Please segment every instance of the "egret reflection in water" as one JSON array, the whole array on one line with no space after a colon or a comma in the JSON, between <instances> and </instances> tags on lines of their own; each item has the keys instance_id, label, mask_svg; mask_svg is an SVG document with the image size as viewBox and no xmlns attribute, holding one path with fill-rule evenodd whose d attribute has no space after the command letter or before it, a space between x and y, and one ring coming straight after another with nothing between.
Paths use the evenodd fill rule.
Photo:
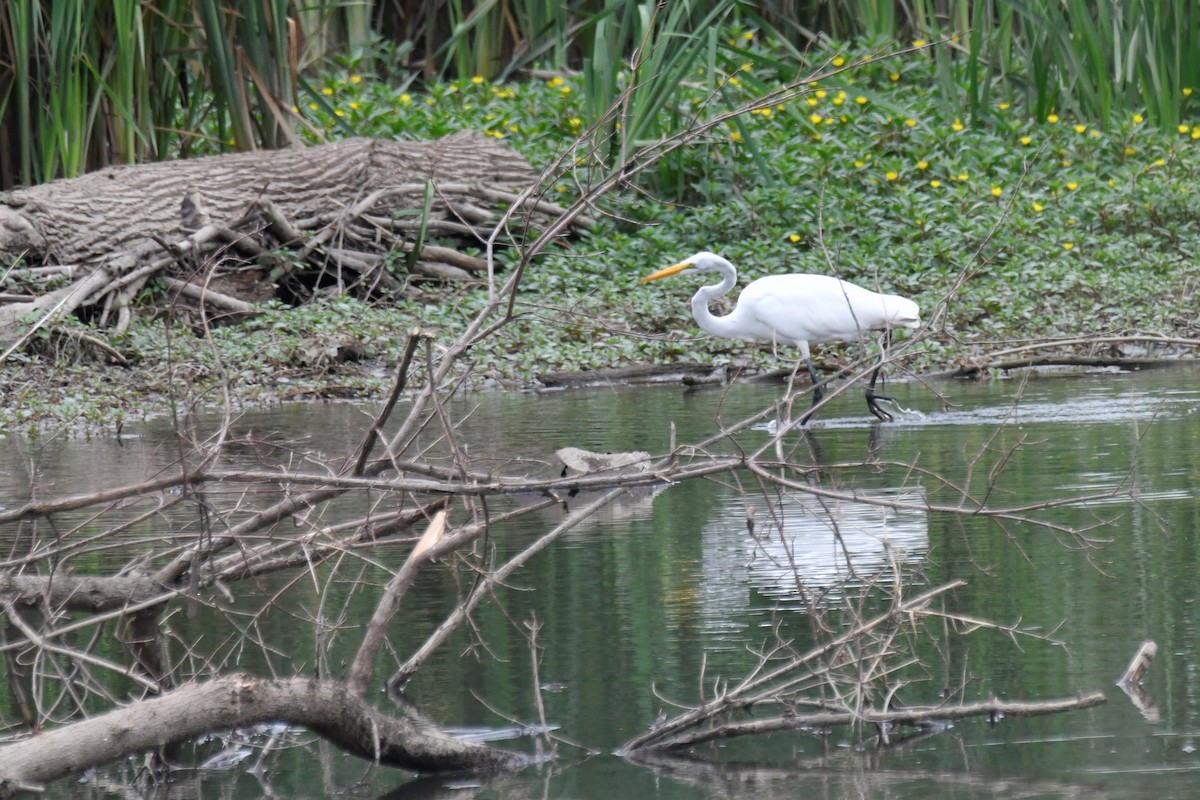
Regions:
<instances>
[{"instance_id":1,"label":"egret reflection in water","mask_svg":"<svg viewBox=\"0 0 1200 800\"><path fill-rule=\"evenodd\" d=\"M891 574L894 564L919 565L929 549L927 513L913 508L892 508L879 502L922 505L925 495L916 487L873 490L861 500L832 499L792 493L769 505L763 496L732 494L702 531L706 608L713 621L738 619L754 605L750 594L776 599L781 606L803 607L801 588L811 598L828 601L843 597L846 590ZM747 527L747 507L755 507L753 533Z\"/></svg>"}]
</instances>

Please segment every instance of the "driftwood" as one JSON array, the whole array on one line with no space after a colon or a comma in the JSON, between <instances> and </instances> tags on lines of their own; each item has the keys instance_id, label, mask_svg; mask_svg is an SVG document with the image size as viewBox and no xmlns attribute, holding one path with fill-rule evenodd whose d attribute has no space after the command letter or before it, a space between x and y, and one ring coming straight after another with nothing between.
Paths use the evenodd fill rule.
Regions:
<instances>
[{"instance_id":1,"label":"driftwood","mask_svg":"<svg viewBox=\"0 0 1200 800\"><path fill-rule=\"evenodd\" d=\"M528 230L564 213L561 207L524 192L538 177L520 156L498 140L465 131L431 143L353 139L315 147L241 153L191 160L120 167L0 195L0 261L14 263L0 274L0 353L14 347L35 330L89 307L99 312L88 318L123 331L132 322L134 300L149 280L156 280L172 303L200 309L203 322L240 319L254 313L255 303L276 297L295 304L325 291L352 291L361 296L407 293L409 280L470 281L487 269L485 260L457 249L462 245L480 246L503 215L511 226ZM592 225L585 217L575 216L575 225Z\"/></svg>"}]
</instances>

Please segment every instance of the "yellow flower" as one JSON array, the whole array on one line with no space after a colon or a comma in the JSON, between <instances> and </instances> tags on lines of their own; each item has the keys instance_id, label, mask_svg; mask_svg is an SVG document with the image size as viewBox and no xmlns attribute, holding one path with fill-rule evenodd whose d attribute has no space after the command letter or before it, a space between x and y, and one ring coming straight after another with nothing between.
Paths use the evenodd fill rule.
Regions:
<instances>
[{"instance_id":1,"label":"yellow flower","mask_svg":"<svg viewBox=\"0 0 1200 800\"><path fill-rule=\"evenodd\" d=\"M887 181L895 181L899 177L897 172L890 170L885 173L885 177Z\"/></svg>"},{"instance_id":2,"label":"yellow flower","mask_svg":"<svg viewBox=\"0 0 1200 800\"><path fill-rule=\"evenodd\" d=\"M1099 130L1095 129L1091 129L1089 132L1090 137L1096 139L1094 138L1099 138L1101 134L1100 134Z\"/></svg>"},{"instance_id":3,"label":"yellow flower","mask_svg":"<svg viewBox=\"0 0 1200 800\"><path fill-rule=\"evenodd\" d=\"M1044 206L1040 203L1035 201L1032 205L1033 211L1039 213L1044 210Z\"/></svg>"},{"instance_id":4,"label":"yellow flower","mask_svg":"<svg viewBox=\"0 0 1200 800\"><path fill-rule=\"evenodd\" d=\"M293 105L292 108L293 113L298 114L300 113L300 109L295 105Z\"/></svg>"},{"instance_id":5,"label":"yellow flower","mask_svg":"<svg viewBox=\"0 0 1200 800\"><path fill-rule=\"evenodd\" d=\"M889 74L889 80L894 82L899 81L901 76L898 72L893 72Z\"/></svg>"},{"instance_id":6,"label":"yellow flower","mask_svg":"<svg viewBox=\"0 0 1200 800\"><path fill-rule=\"evenodd\" d=\"M861 105L865 105L869 100L865 97L860 95L855 98L856 104Z\"/></svg>"},{"instance_id":7,"label":"yellow flower","mask_svg":"<svg viewBox=\"0 0 1200 800\"><path fill-rule=\"evenodd\" d=\"M917 169L923 171L929 167L928 162L924 160L919 160L916 165Z\"/></svg>"},{"instance_id":8,"label":"yellow flower","mask_svg":"<svg viewBox=\"0 0 1200 800\"><path fill-rule=\"evenodd\" d=\"M741 84L740 79L735 76L731 76L728 80L729 85L737 86Z\"/></svg>"},{"instance_id":9,"label":"yellow flower","mask_svg":"<svg viewBox=\"0 0 1200 800\"><path fill-rule=\"evenodd\" d=\"M969 174L964 172L958 174L957 179L961 182L965 182L969 180Z\"/></svg>"},{"instance_id":10,"label":"yellow flower","mask_svg":"<svg viewBox=\"0 0 1200 800\"><path fill-rule=\"evenodd\" d=\"M1154 165L1160 167L1165 166L1166 162L1165 159L1161 157L1155 160Z\"/></svg>"},{"instance_id":11,"label":"yellow flower","mask_svg":"<svg viewBox=\"0 0 1200 800\"><path fill-rule=\"evenodd\" d=\"M351 101L348 105L351 110L356 110L360 107L359 103L355 101Z\"/></svg>"},{"instance_id":12,"label":"yellow flower","mask_svg":"<svg viewBox=\"0 0 1200 800\"><path fill-rule=\"evenodd\" d=\"M1086 124L1076 124L1074 127L1075 132L1078 134L1082 134L1086 132L1087 128Z\"/></svg>"},{"instance_id":13,"label":"yellow flower","mask_svg":"<svg viewBox=\"0 0 1200 800\"><path fill-rule=\"evenodd\" d=\"M578 117L573 117L568 120L569 126L573 128L579 128L582 124L582 120ZM740 139L740 134L738 134L738 135Z\"/></svg>"},{"instance_id":14,"label":"yellow flower","mask_svg":"<svg viewBox=\"0 0 1200 800\"><path fill-rule=\"evenodd\" d=\"M754 31L747 31L742 34L743 39L747 41L753 40L754 36Z\"/></svg>"},{"instance_id":15,"label":"yellow flower","mask_svg":"<svg viewBox=\"0 0 1200 800\"><path fill-rule=\"evenodd\" d=\"M1184 97L1187 97L1191 95L1193 90L1189 87L1185 87L1181 90Z\"/></svg>"},{"instance_id":16,"label":"yellow flower","mask_svg":"<svg viewBox=\"0 0 1200 800\"><path fill-rule=\"evenodd\" d=\"M845 99L844 94L840 94L832 99L832 104L836 106L841 106L844 102Z\"/></svg>"},{"instance_id":17,"label":"yellow flower","mask_svg":"<svg viewBox=\"0 0 1200 800\"><path fill-rule=\"evenodd\" d=\"M1143 123L1144 119L1143 115L1139 114L1133 114L1132 120L1135 125L1139 125Z\"/></svg>"},{"instance_id":18,"label":"yellow flower","mask_svg":"<svg viewBox=\"0 0 1200 800\"><path fill-rule=\"evenodd\" d=\"M560 86L564 83L564 78L557 76L550 79L547 83L550 88L556 88Z\"/></svg>"},{"instance_id":19,"label":"yellow flower","mask_svg":"<svg viewBox=\"0 0 1200 800\"><path fill-rule=\"evenodd\" d=\"M792 243L798 243L802 237L798 234L792 233L786 238Z\"/></svg>"},{"instance_id":20,"label":"yellow flower","mask_svg":"<svg viewBox=\"0 0 1200 800\"><path fill-rule=\"evenodd\" d=\"M831 62L834 67L842 67L845 63L845 59L840 55L833 58Z\"/></svg>"},{"instance_id":21,"label":"yellow flower","mask_svg":"<svg viewBox=\"0 0 1200 800\"><path fill-rule=\"evenodd\" d=\"M935 189L940 188L942 184L939 180L934 179L929 182L929 186Z\"/></svg>"},{"instance_id":22,"label":"yellow flower","mask_svg":"<svg viewBox=\"0 0 1200 800\"><path fill-rule=\"evenodd\" d=\"M922 39L914 39L912 42L912 46L918 48L926 46L926 41Z\"/></svg>"},{"instance_id":23,"label":"yellow flower","mask_svg":"<svg viewBox=\"0 0 1200 800\"><path fill-rule=\"evenodd\" d=\"M1078 184L1074 181L1066 183L1066 188L1070 191L1074 191L1078 188Z\"/></svg>"},{"instance_id":24,"label":"yellow flower","mask_svg":"<svg viewBox=\"0 0 1200 800\"><path fill-rule=\"evenodd\" d=\"M335 113L336 116L340 118L345 116L345 112L343 110L339 109L335 109L334 113Z\"/></svg>"},{"instance_id":25,"label":"yellow flower","mask_svg":"<svg viewBox=\"0 0 1200 800\"><path fill-rule=\"evenodd\" d=\"M904 124L911 129L917 125L917 120L910 118L906 119Z\"/></svg>"},{"instance_id":26,"label":"yellow flower","mask_svg":"<svg viewBox=\"0 0 1200 800\"><path fill-rule=\"evenodd\" d=\"M1123 153L1127 156L1131 156L1135 154L1136 150L1130 146L1125 146Z\"/></svg>"},{"instance_id":27,"label":"yellow flower","mask_svg":"<svg viewBox=\"0 0 1200 800\"><path fill-rule=\"evenodd\" d=\"M822 89L815 92L815 96L819 99L824 99L827 95L827 91Z\"/></svg>"},{"instance_id":28,"label":"yellow flower","mask_svg":"<svg viewBox=\"0 0 1200 800\"><path fill-rule=\"evenodd\" d=\"M403 93L400 97L401 103L405 104L409 104L411 101L411 96L407 93Z\"/></svg>"},{"instance_id":29,"label":"yellow flower","mask_svg":"<svg viewBox=\"0 0 1200 800\"><path fill-rule=\"evenodd\" d=\"M812 97L806 98L806 102L809 107L813 107L818 106L819 102L816 98Z\"/></svg>"},{"instance_id":30,"label":"yellow flower","mask_svg":"<svg viewBox=\"0 0 1200 800\"><path fill-rule=\"evenodd\" d=\"M751 72L752 66L749 62L745 62L740 65L740 71L747 72Z\"/></svg>"},{"instance_id":31,"label":"yellow flower","mask_svg":"<svg viewBox=\"0 0 1200 800\"><path fill-rule=\"evenodd\" d=\"M1067 168L1071 166L1072 162L1068 159L1064 159L1061 163L1062 168Z\"/></svg>"},{"instance_id":32,"label":"yellow flower","mask_svg":"<svg viewBox=\"0 0 1200 800\"><path fill-rule=\"evenodd\" d=\"M427 97L425 101L427 105L431 106L436 105L436 101L435 99L431 97Z\"/></svg>"},{"instance_id":33,"label":"yellow flower","mask_svg":"<svg viewBox=\"0 0 1200 800\"><path fill-rule=\"evenodd\" d=\"M1192 139L1197 140L1195 139L1200 139L1200 125L1192 128L1190 135Z\"/></svg>"},{"instance_id":34,"label":"yellow flower","mask_svg":"<svg viewBox=\"0 0 1200 800\"><path fill-rule=\"evenodd\" d=\"M319 110L319 106L315 103L311 103L307 106L312 110L315 111Z\"/></svg>"},{"instance_id":35,"label":"yellow flower","mask_svg":"<svg viewBox=\"0 0 1200 800\"><path fill-rule=\"evenodd\" d=\"M564 96L568 95L571 91L571 87L567 85L563 85L560 89L560 93Z\"/></svg>"},{"instance_id":36,"label":"yellow flower","mask_svg":"<svg viewBox=\"0 0 1200 800\"><path fill-rule=\"evenodd\" d=\"M998 109L1002 111L1008 110L1011 106L1011 104L1007 102L1002 102L998 104Z\"/></svg>"},{"instance_id":37,"label":"yellow flower","mask_svg":"<svg viewBox=\"0 0 1200 800\"><path fill-rule=\"evenodd\" d=\"M730 140L736 143L743 141L743 137L741 133L737 131L733 131L730 135Z\"/></svg>"},{"instance_id":38,"label":"yellow flower","mask_svg":"<svg viewBox=\"0 0 1200 800\"><path fill-rule=\"evenodd\" d=\"M471 82L476 85L481 85L484 81L483 76L479 75L475 75L471 77Z\"/></svg>"},{"instance_id":39,"label":"yellow flower","mask_svg":"<svg viewBox=\"0 0 1200 800\"><path fill-rule=\"evenodd\" d=\"M1001 187L996 185L991 185L991 195L998 198L1002 195L1003 191Z\"/></svg>"},{"instance_id":40,"label":"yellow flower","mask_svg":"<svg viewBox=\"0 0 1200 800\"><path fill-rule=\"evenodd\" d=\"M1027 135L1021 137L1019 141L1022 145L1029 146L1032 142L1032 138Z\"/></svg>"},{"instance_id":41,"label":"yellow flower","mask_svg":"<svg viewBox=\"0 0 1200 800\"><path fill-rule=\"evenodd\" d=\"M1074 246L1073 242L1063 242L1062 246L1064 250L1068 251L1072 250Z\"/></svg>"},{"instance_id":42,"label":"yellow flower","mask_svg":"<svg viewBox=\"0 0 1200 800\"><path fill-rule=\"evenodd\" d=\"M1181 134L1185 134L1189 133L1189 126L1186 124L1181 124L1177 126L1177 131Z\"/></svg>"},{"instance_id":43,"label":"yellow flower","mask_svg":"<svg viewBox=\"0 0 1200 800\"><path fill-rule=\"evenodd\" d=\"M960 119L956 118L953 122L951 126L952 130L956 132L962 131L964 126Z\"/></svg>"},{"instance_id":44,"label":"yellow flower","mask_svg":"<svg viewBox=\"0 0 1200 800\"><path fill-rule=\"evenodd\" d=\"M359 75L355 74L350 76L350 83L354 84L356 85L360 83L362 79Z\"/></svg>"},{"instance_id":45,"label":"yellow flower","mask_svg":"<svg viewBox=\"0 0 1200 800\"><path fill-rule=\"evenodd\" d=\"M859 159L854 162L854 168L860 168L864 167L866 163L864 160Z\"/></svg>"},{"instance_id":46,"label":"yellow flower","mask_svg":"<svg viewBox=\"0 0 1200 800\"><path fill-rule=\"evenodd\" d=\"M328 96L332 96L334 92L333 88L327 87L322 88L322 94Z\"/></svg>"},{"instance_id":47,"label":"yellow flower","mask_svg":"<svg viewBox=\"0 0 1200 800\"><path fill-rule=\"evenodd\" d=\"M1057 124L1059 118L1057 114L1051 113L1046 118L1047 123L1052 124Z\"/></svg>"},{"instance_id":48,"label":"yellow flower","mask_svg":"<svg viewBox=\"0 0 1200 800\"><path fill-rule=\"evenodd\" d=\"M820 114L816 113L810 114L810 122L815 125L820 124L823 118Z\"/></svg>"}]
</instances>

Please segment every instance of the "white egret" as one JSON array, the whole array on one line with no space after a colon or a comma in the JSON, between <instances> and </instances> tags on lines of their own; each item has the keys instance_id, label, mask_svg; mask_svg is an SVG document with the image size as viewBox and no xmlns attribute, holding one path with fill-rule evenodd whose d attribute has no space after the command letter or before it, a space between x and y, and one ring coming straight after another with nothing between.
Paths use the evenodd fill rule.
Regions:
<instances>
[{"instance_id":1,"label":"white egret","mask_svg":"<svg viewBox=\"0 0 1200 800\"><path fill-rule=\"evenodd\" d=\"M875 386L893 327L920 327L919 306L911 300L896 295L876 293L833 277L814 274L773 275L754 280L741 292L734 310L725 316L714 316L707 307L710 301L725 295L737 284L737 272L729 261L711 252L701 251L677 264L660 270L641 279L643 284L675 275L714 272L722 276L721 283L700 288L691 299L694 319L704 331L718 337L763 341L798 346L805 361L814 388L812 406L799 423L804 424L824 395L810 356L810 343L858 340L871 331L884 331L883 357L870 376L865 398L870 412L882 421L892 421L892 415L878 406L878 400L894 399L875 395Z\"/></svg>"}]
</instances>

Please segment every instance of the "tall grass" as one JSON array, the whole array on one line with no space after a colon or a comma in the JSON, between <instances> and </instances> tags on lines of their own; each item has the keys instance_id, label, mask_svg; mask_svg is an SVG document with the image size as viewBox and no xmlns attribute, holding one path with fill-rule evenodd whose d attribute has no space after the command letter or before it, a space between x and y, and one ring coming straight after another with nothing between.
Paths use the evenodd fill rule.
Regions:
<instances>
[{"instance_id":1,"label":"tall grass","mask_svg":"<svg viewBox=\"0 0 1200 800\"><path fill-rule=\"evenodd\" d=\"M5 187L73 176L97 167L166 157L189 152L202 119L216 120L222 144L243 148L280 146L290 140L294 61L286 0L231 4L210 0L158 0L152 4L139 0L8 0L0 16L0 140L9 144L0 160L0 182Z\"/></svg>"},{"instance_id":2,"label":"tall grass","mask_svg":"<svg viewBox=\"0 0 1200 800\"><path fill-rule=\"evenodd\" d=\"M976 117L988 114L995 94L1023 94L1036 115L1073 114L1110 125L1140 113L1161 126L1177 126L1191 109L1184 90L1200 89L1200 0L722 0L715 4L686 0L436 0L358 0L297 4L282 0L108 0L7 0L0 16L0 186L39 182L109 164L188 154L197 142L195 130L211 130L221 147L277 147L291 142L296 88L304 67L340 51L366 64L381 35L392 36L401 67L428 78L515 77L538 71L583 71L588 123L598 123L619 155L687 114L675 101L680 81L700 79L714 85L718 53L731 54L729 29L750 29L789 44L797 63L776 68L778 75L794 74L807 50L833 42L866 42L874 53L918 39L940 42L932 51L942 101ZM603 119L603 112L617 97L626 97L619 119Z\"/></svg>"}]
</instances>

